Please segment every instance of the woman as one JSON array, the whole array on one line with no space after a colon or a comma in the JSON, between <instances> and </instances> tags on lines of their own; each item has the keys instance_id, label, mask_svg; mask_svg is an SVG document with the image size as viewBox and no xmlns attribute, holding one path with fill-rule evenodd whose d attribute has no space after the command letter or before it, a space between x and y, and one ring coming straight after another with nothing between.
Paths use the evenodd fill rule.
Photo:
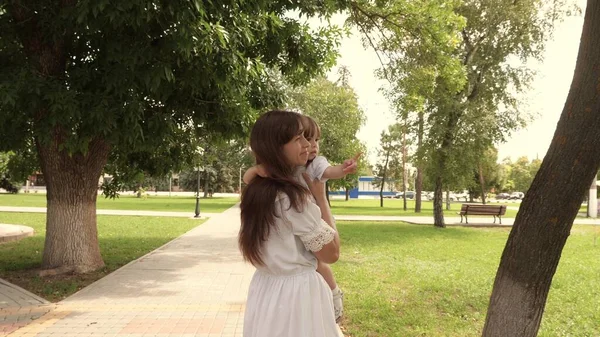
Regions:
<instances>
[{"instance_id":1,"label":"woman","mask_svg":"<svg viewBox=\"0 0 600 337\"><path fill-rule=\"evenodd\" d=\"M252 129L250 143L257 162L263 165L267 172L268 178L256 177L243 191L241 205L241 227L239 237L239 245L245 259L254 265L257 269L250 285L244 321L244 337L332 337L337 335L331 291L321 275L316 272L317 259L327 263L335 263L339 256L339 237L325 195L324 183L305 178L304 183L295 168L305 165L309 154L309 142L304 138L300 115L294 112L282 111L270 111L259 118ZM315 199L312 203L310 193Z\"/></svg>"}]
</instances>

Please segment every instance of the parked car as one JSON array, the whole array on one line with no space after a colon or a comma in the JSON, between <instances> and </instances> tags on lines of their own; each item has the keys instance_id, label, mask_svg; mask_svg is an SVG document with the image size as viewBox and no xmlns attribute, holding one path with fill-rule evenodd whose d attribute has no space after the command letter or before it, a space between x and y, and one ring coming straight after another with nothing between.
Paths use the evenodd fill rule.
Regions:
<instances>
[{"instance_id":1,"label":"parked car","mask_svg":"<svg viewBox=\"0 0 600 337\"><path fill-rule=\"evenodd\" d=\"M512 192L508 198L508 199L513 200L519 200L523 199L524 195L524 193L522 192Z\"/></svg>"},{"instance_id":2,"label":"parked car","mask_svg":"<svg viewBox=\"0 0 600 337\"><path fill-rule=\"evenodd\" d=\"M406 198L409 199L414 199L416 194L414 191L407 191L406 194ZM404 197L404 192L398 192L395 196L394 198L401 199Z\"/></svg>"},{"instance_id":3,"label":"parked car","mask_svg":"<svg viewBox=\"0 0 600 337\"><path fill-rule=\"evenodd\" d=\"M496 195L496 199L498 200L502 200L509 199L510 195L507 193L500 193Z\"/></svg>"}]
</instances>

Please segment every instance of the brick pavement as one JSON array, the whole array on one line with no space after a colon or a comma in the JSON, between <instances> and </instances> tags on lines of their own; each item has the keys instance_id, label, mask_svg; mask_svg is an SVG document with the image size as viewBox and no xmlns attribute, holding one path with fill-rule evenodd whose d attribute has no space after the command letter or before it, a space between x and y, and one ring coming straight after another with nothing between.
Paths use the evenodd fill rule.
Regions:
<instances>
[{"instance_id":1,"label":"brick pavement","mask_svg":"<svg viewBox=\"0 0 600 337\"><path fill-rule=\"evenodd\" d=\"M4 336L20 328L25 326L46 314L52 310L53 305L41 298L19 287L0 279L0 336Z\"/></svg>"}]
</instances>

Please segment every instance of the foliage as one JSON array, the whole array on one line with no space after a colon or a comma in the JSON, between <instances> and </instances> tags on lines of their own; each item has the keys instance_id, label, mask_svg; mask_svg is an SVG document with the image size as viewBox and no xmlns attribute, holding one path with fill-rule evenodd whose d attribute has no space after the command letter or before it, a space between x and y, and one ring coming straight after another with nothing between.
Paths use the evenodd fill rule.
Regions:
<instances>
[{"instance_id":1,"label":"foliage","mask_svg":"<svg viewBox=\"0 0 600 337\"><path fill-rule=\"evenodd\" d=\"M320 154L324 156L332 163L337 164L353 156L360 145L354 142L357 133L365 121L364 113L358 104L357 96L353 89L345 84L334 83L321 77L316 79L307 85L292 92L291 97L290 107L314 118L318 124L321 130Z\"/></svg>"},{"instance_id":2,"label":"foliage","mask_svg":"<svg viewBox=\"0 0 600 337\"><path fill-rule=\"evenodd\" d=\"M391 83L387 94L399 111L412 116L413 125L424 124L422 128L425 138L417 152L417 165L425 158L431 159L426 168L429 176L438 184L444 184L449 190L466 185L472 178L472 169L486 150L496 143L504 140L509 133L523 125L530 117L519 108L519 94L527 90L535 73L520 63L532 58L541 59L545 43L551 35L553 24L571 9L562 1L547 3L541 0L507 1L476 0L472 1L432 0L418 2L401 0L379 2L359 1L353 3L351 22L362 31L366 43L380 53L382 65L379 75Z\"/></svg>"},{"instance_id":3,"label":"foliage","mask_svg":"<svg viewBox=\"0 0 600 337\"><path fill-rule=\"evenodd\" d=\"M14 177L11 173L9 167L10 167L10 163L15 157L14 153L10 152L0 152L0 188L5 190L10 193L18 193L21 185Z\"/></svg>"},{"instance_id":4,"label":"foliage","mask_svg":"<svg viewBox=\"0 0 600 337\"><path fill-rule=\"evenodd\" d=\"M320 154L326 157L332 165L340 164L360 152L366 155L366 146L356 139L356 135L365 121L365 114L358 104L357 96L353 89L348 84L350 76L348 69L342 66L339 73L341 77L334 83L322 77L316 79L308 85L291 91L289 106L315 119L321 129ZM358 180L358 173L366 170L366 162L364 156L359 162L357 174L351 174L342 179L328 181L329 188L336 190L343 189L347 191L357 186Z\"/></svg>"},{"instance_id":5,"label":"foliage","mask_svg":"<svg viewBox=\"0 0 600 337\"><path fill-rule=\"evenodd\" d=\"M475 167L473 167L473 178L466 187L470 195L474 198L480 198L482 191L480 176L481 173L483 175L484 185L486 195L493 189L497 191L499 186L499 182L501 171L501 165L497 163L498 150L492 147L487 150L484 153L480 158Z\"/></svg>"},{"instance_id":6,"label":"foliage","mask_svg":"<svg viewBox=\"0 0 600 337\"><path fill-rule=\"evenodd\" d=\"M388 130L382 131L380 138L380 147L378 150L378 161L375 167L375 174L376 178L373 182L374 186L381 189L383 181L387 184L391 190L401 190L402 172L402 127L399 123L388 126Z\"/></svg>"},{"instance_id":7,"label":"foliage","mask_svg":"<svg viewBox=\"0 0 600 337\"><path fill-rule=\"evenodd\" d=\"M130 170L146 172L153 177L180 169L179 164L189 162L194 155L194 138L210 133L226 137L246 134L258 110L281 105L283 93L270 75L275 70L293 84L304 83L323 72L334 63L340 31L337 27L328 27L313 31L304 23L285 14L294 10L302 16L330 15L342 7L334 1L272 2L175 1L146 3L139 1L115 2L106 0L69 2L27 1L1 2L0 7L0 127L0 151L30 149L34 139L41 144L49 144L51 138L60 135L59 147L70 155L89 153L96 138L106 142L112 150L108 171L126 176Z\"/></svg>"},{"instance_id":8,"label":"foliage","mask_svg":"<svg viewBox=\"0 0 600 337\"><path fill-rule=\"evenodd\" d=\"M529 188L541 165L541 160L537 159L529 160L526 156L518 157L515 162L511 162L510 158L506 158L503 162L504 181L500 187L500 191L505 192L519 191L525 193Z\"/></svg>"}]
</instances>

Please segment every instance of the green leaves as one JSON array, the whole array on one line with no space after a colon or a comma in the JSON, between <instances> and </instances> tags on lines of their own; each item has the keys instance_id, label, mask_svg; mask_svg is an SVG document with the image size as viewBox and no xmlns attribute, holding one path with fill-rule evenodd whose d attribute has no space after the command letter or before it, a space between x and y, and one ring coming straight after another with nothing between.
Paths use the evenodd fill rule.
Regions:
<instances>
[{"instance_id":1,"label":"green leaves","mask_svg":"<svg viewBox=\"0 0 600 337\"><path fill-rule=\"evenodd\" d=\"M485 151L495 144L502 141L514 130L522 127L529 118L529 113L520 107L519 94L527 90L535 72L509 59L527 60L531 58L540 59L547 39L551 34L554 21L563 16L572 8L567 1L547 3L539 0L512 1L482 0L457 1L439 0L418 1L390 0L376 2L360 1L353 3L351 22L362 31L366 43L381 55L382 66L377 75L391 83L386 95L397 109L399 119L408 119L411 131L422 141L417 152L417 162L427 161L434 163L428 166L429 174L442 176L445 182L454 186L462 184L471 179L472 169Z\"/></svg>"},{"instance_id":2,"label":"green leaves","mask_svg":"<svg viewBox=\"0 0 600 337\"><path fill-rule=\"evenodd\" d=\"M151 152L168 146L177 147L174 139L194 137L213 132L226 138L246 134L258 110L281 105L282 95L267 69L274 69L294 84L304 84L334 64L340 31L336 26L312 32L307 25L284 14L295 9L302 15L328 15L344 7L344 2L330 1L259 1L249 2L180 0L157 2L140 1L82 0L70 5L44 1L31 2L17 1L0 6L0 150L22 148L34 138L46 145L57 129L62 130L61 148L70 154L86 153L90 140L101 137L117 152L121 162L130 153Z\"/></svg>"},{"instance_id":3,"label":"green leaves","mask_svg":"<svg viewBox=\"0 0 600 337\"><path fill-rule=\"evenodd\" d=\"M357 133L365 121L364 113L358 104L357 97L352 88L342 85L338 85L324 78L320 77L308 85L299 89L291 95L292 100L290 104L292 108L312 117L316 120L321 129L321 154L333 163L341 163L345 160L355 155L359 145L354 143Z\"/></svg>"}]
</instances>

